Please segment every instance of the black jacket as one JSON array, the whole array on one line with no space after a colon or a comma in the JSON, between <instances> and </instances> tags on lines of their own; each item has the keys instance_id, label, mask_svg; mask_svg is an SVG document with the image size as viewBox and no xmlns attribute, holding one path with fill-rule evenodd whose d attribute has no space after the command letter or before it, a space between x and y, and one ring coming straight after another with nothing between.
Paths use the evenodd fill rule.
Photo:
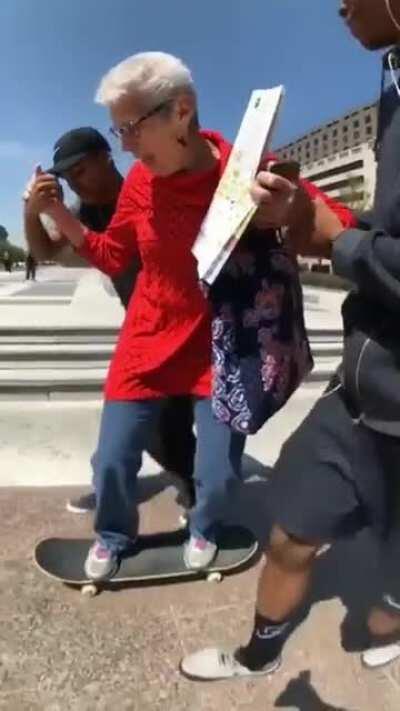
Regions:
<instances>
[{"instance_id":1,"label":"black jacket","mask_svg":"<svg viewBox=\"0 0 400 711\"><path fill-rule=\"evenodd\" d=\"M347 230L335 242L333 250L333 267L335 272L351 281L355 287L343 304L344 341L343 382L358 415L365 424L371 428L390 435L400 436L400 97L393 83L385 89L386 80L390 78L385 57L383 71L384 79L379 111L377 150L377 184L373 210L360 221L360 229Z\"/></svg>"}]
</instances>

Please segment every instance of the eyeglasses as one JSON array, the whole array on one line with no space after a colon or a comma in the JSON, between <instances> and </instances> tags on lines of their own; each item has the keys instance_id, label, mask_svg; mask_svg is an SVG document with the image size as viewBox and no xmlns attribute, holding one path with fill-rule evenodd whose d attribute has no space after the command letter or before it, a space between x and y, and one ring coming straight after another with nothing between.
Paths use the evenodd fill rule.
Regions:
<instances>
[{"instance_id":1,"label":"eyeglasses","mask_svg":"<svg viewBox=\"0 0 400 711\"><path fill-rule=\"evenodd\" d=\"M110 127L110 132L119 139L130 134L135 134L136 136L139 134L140 128L144 121L156 114L168 105L171 101L164 101L149 111L137 120L130 120L125 122L118 127Z\"/></svg>"}]
</instances>

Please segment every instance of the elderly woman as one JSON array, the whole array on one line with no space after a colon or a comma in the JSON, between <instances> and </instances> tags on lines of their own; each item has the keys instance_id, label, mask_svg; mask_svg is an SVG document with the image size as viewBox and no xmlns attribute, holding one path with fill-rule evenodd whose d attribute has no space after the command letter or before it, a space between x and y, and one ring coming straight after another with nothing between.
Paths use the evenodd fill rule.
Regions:
<instances>
[{"instance_id":1,"label":"elderly woman","mask_svg":"<svg viewBox=\"0 0 400 711\"><path fill-rule=\"evenodd\" d=\"M199 130L196 94L190 72L179 59L167 54L152 52L132 56L113 68L102 80L97 93L97 102L109 107L113 123L112 132L121 139L123 149L132 152L137 159L123 186L116 213L106 233L101 234L85 229L56 198L50 176L48 212L81 255L106 274L114 277L131 263L134 254L138 253L143 265L108 374L98 447L93 459L97 504L95 527L97 538L86 560L86 574L93 579L109 577L116 571L121 554L133 545L137 534L136 481L145 448L159 415L162 401L166 396L187 394L193 397L198 442L195 462L196 504L190 518L190 538L183 553L187 567L198 569L208 566L217 552L219 524L223 517L229 490L239 475L245 438L213 417L211 405L211 307L199 288L196 264L191 249L227 162L232 147L218 133ZM269 226L286 224L295 188L290 182L276 175L263 173L263 186L269 189L261 217Z\"/></svg>"}]
</instances>

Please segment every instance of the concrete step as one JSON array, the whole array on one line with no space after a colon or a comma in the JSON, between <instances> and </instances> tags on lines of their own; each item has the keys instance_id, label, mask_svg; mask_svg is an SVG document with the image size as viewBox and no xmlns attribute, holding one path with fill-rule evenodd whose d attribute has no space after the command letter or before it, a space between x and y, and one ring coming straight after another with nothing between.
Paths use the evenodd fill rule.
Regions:
<instances>
[{"instance_id":1,"label":"concrete step","mask_svg":"<svg viewBox=\"0 0 400 711\"><path fill-rule=\"evenodd\" d=\"M86 396L100 397L110 361L119 332L119 326L32 326L22 328L10 326L0 330L0 399L22 399L26 397L51 398L56 394L70 394L73 400ZM336 328L327 330L317 328L308 331L316 367L307 379L311 383L323 383L328 380L339 364L342 352L342 331Z\"/></svg>"},{"instance_id":2,"label":"concrete step","mask_svg":"<svg viewBox=\"0 0 400 711\"><path fill-rule=\"evenodd\" d=\"M84 327L78 328L75 326L64 326L60 327L54 326L48 327L40 325L29 327L2 327L0 331L0 348L2 345L23 344L34 344L49 343L67 344L72 343L106 343L115 342L118 336L119 327Z\"/></svg>"},{"instance_id":3,"label":"concrete step","mask_svg":"<svg viewBox=\"0 0 400 711\"><path fill-rule=\"evenodd\" d=\"M307 331L310 342L334 342L343 339L343 329L330 329L308 328Z\"/></svg>"},{"instance_id":4,"label":"concrete step","mask_svg":"<svg viewBox=\"0 0 400 711\"><path fill-rule=\"evenodd\" d=\"M53 345L67 346L75 344L108 344L117 342L119 328L101 329L94 328L80 329L52 328L47 330L42 328L34 329L13 329L0 329L0 351L11 346L18 348L26 346L42 346ZM335 345L342 342L343 338L343 332L338 330L326 331L317 330L308 332L310 343L314 346L324 348L328 348L330 344Z\"/></svg>"},{"instance_id":5,"label":"concrete step","mask_svg":"<svg viewBox=\"0 0 400 711\"><path fill-rule=\"evenodd\" d=\"M341 358L343 353L342 347L336 347L338 348L333 348L326 351L321 350L312 348L312 353L315 360L326 361L324 360L335 358Z\"/></svg>"},{"instance_id":6,"label":"concrete step","mask_svg":"<svg viewBox=\"0 0 400 711\"><path fill-rule=\"evenodd\" d=\"M107 370L110 362L109 358L100 357L98 358L90 356L86 359L66 359L58 361L50 359L46 360L36 360L31 362L24 360L0 361L0 383L1 378L13 373L20 373L29 378L29 373L42 372L49 372L53 371L62 372L71 373L83 371L87 372L94 369L102 369Z\"/></svg>"},{"instance_id":7,"label":"concrete step","mask_svg":"<svg viewBox=\"0 0 400 711\"><path fill-rule=\"evenodd\" d=\"M113 326L87 325L80 326L72 325L67 325L59 326L55 324L49 326L38 324L40 325L22 326L14 326L8 325L0 328L0 342L4 340L11 340L15 339L19 341L25 338L56 339L66 339L78 337L109 336L117 336L120 329L118 325ZM310 339L315 339L328 340L334 338L341 338L343 334L342 328L328 328L308 328L308 334Z\"/></svg>"},{"instance_id":8,"label":"concrete step","mask_svg":"<svg viewBox=\"0 0 400 711\"><path fill-rule=\"evenodd\" d=\"M115 341L106 342L102 341L95 342L85 342L81 341L71 342L54 342L48 341L40 342L0 343L0 367L6 367L6 363L17 361L27 361L38 362L57 361L61 363L65 361L110 360L115 347ZM314 357L319 358L338 356L342 353L343 345L341 340L329 341L311 340L311 346Z\"/></svg>"},{"instance_id":9,"label":"concrete step","mask_svg":"<svg viewBox=\"0 0 400 711\"><path fill-rule=\"evenodd\" d=\"M320 360L316 360L312 372L308 375L307 381L311 382L315 382L319 383L328 382L339 366L342 358L338 358L328 358L323 361Z\"/></svg>"},{"instance_id":10,"label":"concrete step","mask_svg":"<svg viewBox=\"0 0 400 711\"><path fill-rule=\"evenodd\" d=\"M31 373L42 372L51 373L52 371L57 372L73 373L101 369L107 370L111 358L104 354L98 354L87 354L87 357L77 357L57 359L58 358L43 358L31 360L26 358L7 360L0 357L0 384L8 378L13 379L16 373L19 377L25 380L29 380ZM333 363L338 363L341 359L341 350L335 353L323 354L313 353L315 367L329 369Z\"/></svg>"},{"instance_id":11,"label":"concrete step","mask_svg":"<svg viewBox=\"0 0 400 711\"><path fill-rule=\"evenodd\" d=\"M54 368L22 369L6 369L0 370L0 386L6 385L8 381L16 382L18 379L22 382L50 382L54 379L55 383L66 381L85 379L91 382L96 382L104 377L107 368L101 367L83 368L78 367L67 369Z\"/></svg>"},{"instance_id":12,"label":"concrete step","mask_svg":"<svg viewBox=\"0 0 400 711\"><path fill-rule=\"evenodd\" d=\"M41 367L25 369L0 369L0 399L25 399L31 397L38 397L49 398L58 393L69 393L72 399L78 398L89 393L100 397L108 370L107 364L93 363L88 367L65 367ZM327 358L322 361L317 359L313 371L306 380L311 383L321 383L328 382L340 363L340 358Z\"/></svg>"},{"instance_id":13,"label":"concrete step","mask_svg":"<svg viewBox=\"0 0 400 711\"><path fill-rule=\"evenodd\" d=\"M107 372L107 367L92 367L87 369L79 368L69 370L52 368L32 370L0 370L0 399L4 400L13 399L23 400L37 397L47 399L58 393L70 393L74 399L80 399L82 395L89 393L99 397L102 391Z\"/></svg>"},{"instance_id":14,"label":"concrete step","mask_svg":"<svg viewBox=\"0 0 400 711\"><path fill-rule=\"evenodd\" d=\"M70 361L74 363L100 360L109 361L116 347L113 343L105 344L91 344L26 344L18 346L8 344L0 346L0 368L12 368L14 364L20 364L35 368L38 364L49 363L65 363L67 368ZM315 344L311 344L314 358L321 358L340 357L342 350L342 343Z\"/></svg>"},{"instance_id":15,"label":"concrete step","mask_svg":"<svg viewBox=\"0 0 400 711\"><path fill-rule=\"evenodd\" d=\"M14 344L0 345L0 367L6 367L6 363L15 361L32 362L33 365L39 361L56 361L60 362L85 360L110 360L115 347L113 343L106 344L102 343L95 344L91 343L62 344L48 343L46 344L22 344L18 346Z\"/></svg>"},{"instance_id":16,"label":"concrete step","mask_svg":"<svg viewBox=\"0 0 400 711\"><path fill-rule=\"evenodd\" d=\"M54 345L62 347L67 347L77 345L112 345L116 343L117 339L117 335L104 336L100 334L89 334L85 336L81 335L67 337L31 336L33 337L19 336L3 338L0 335L0 352L4 349L11 347L17 350L25 348L27 346L37 347L42 346L44 347Z\"/></svg>"}]
</instances>

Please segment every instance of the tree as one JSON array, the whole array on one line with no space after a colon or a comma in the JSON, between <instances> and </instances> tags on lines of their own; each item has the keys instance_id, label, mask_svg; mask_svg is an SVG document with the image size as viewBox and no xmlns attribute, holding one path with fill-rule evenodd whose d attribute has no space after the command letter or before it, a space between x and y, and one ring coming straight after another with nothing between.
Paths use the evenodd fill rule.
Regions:
<instances>
[{"instance_id":1,"label":"tree","mask_svg":"<svg viewBox=\"0 0 400 711\"><path fill-rule=\"evenodd\" d=\"M11 243L6 240L2 240L0 243L0 261L1 261L4 253L8 251L12 263L24 261L26 256L25 250L22 248L15 245Z\"/></svg>"},{"instance_id":2,"label":"tree","mask_svg":"<svg viewBox=\"0 0 400 711\"><path fill-rule=\"evenodd\" d=\"M6 241L9 235L7 229L2 225L0 225L0 241Z\"/></svg>"},{"instance_id":3,"label":"tree","mask_svg":"<svg viewBox=\"0 0 400 711\"><path fill-rule=\"evenodd\" d=\"M2 225L0 225L0 262L4 262L4 254L10 261L12 265L16 262L20 262L25 261L26 254L24 249L14 244L8 240L9 236L8 230Z\"/></svg>"}]
</instances>

